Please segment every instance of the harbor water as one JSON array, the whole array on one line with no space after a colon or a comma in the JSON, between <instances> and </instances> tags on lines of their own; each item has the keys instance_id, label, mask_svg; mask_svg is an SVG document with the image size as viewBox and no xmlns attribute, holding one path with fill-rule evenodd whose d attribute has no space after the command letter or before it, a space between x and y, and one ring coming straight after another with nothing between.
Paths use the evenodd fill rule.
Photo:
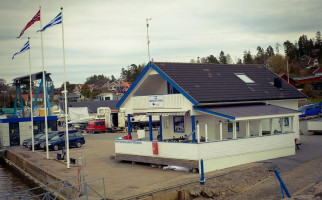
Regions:
<instances>
[{"instance_id":1,"label":"harbor water","mask_svg":"<svg viewBox=\"0 0 322 200\"><path fill-rule=\"evenodd\" d=\"M0 197L5 195L8 194L17 192L25 190L32 188L32 186L27 185L29 184L24 183L20 176L17 175L16 173L18 173L10 169L5 165L0 162ZM17 196L13 199L19 199L19 196Z\"/></svg>"}]
</instances>

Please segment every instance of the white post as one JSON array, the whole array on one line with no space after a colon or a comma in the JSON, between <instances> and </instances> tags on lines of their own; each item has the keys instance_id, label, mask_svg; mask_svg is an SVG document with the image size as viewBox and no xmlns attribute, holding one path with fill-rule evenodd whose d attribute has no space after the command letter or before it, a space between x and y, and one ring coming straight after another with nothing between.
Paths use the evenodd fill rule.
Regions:
<instances>
[{"instance_id":1,"label":"white post","mask_svg":"<svg viewBox=\"0 0 322 200\"><path fill-rule=\"evenodd\" d=\"M209 141L208 140L207 126L207 124L205 124L205 142Z\"/></svg>"},{"instance_id":2,"label":"white post","mask_svg":"<svg viewBox=\"0 0 322 200\"><path fill-rule=\"evenodd\" d=\"M237 138L236 125L236 121L234 121L233 124L233 139L236 139Z\"/></svg>"},{"instance_id":3,"label":"white post","mask_svg":"<svg viewBox=\"0 0 322 200\"><path fill-rule=\"evenodd\" d=\"M250 137L250 121L246 121L246 137Z\"/></svg>"},{"instance_id":4,"label":"white post","mask_svg":"<svg viewBox=\"0 0 322 200\"><path fill-rule=\"evenodd\" d=\"M262 120L259 120L259 136L262 136Z\"/></svg>"},{"instance_id":5,"label":"white post","mask_svg":"<svg viewBox=\"0 0 322 200\"><path fill-rule=\"evenodd\" d=\"M273 119L270 119L270 134L274 134L273 125Z\"/></svg>"},{"instance_id":6,"label":"white post","mask_svg":"<svg viewBox=\"0 0 322 200\"><path fill-rule=\"evenodd\" d=\"M291 130L289 131L294 132L295 128L294 127L294 116L293 116L289 118L290 120L289 124L291 128Z\"/></svg>"},{"instance_id":7,"label":"white post","mask_svg":"<svg viewBox=\"0 0 322 200\"><path fill-rule=\"evenodd\" d=\"M199 124L197 124L197 142L200 143L200 137L199 128Z\"/></svg>"},{"instance_id":8,"label":"white post","mask_svg":"<svg viewBox=\"0 0 322 200\"><path fill-rule=\"evenodd\" d=\"M29 69L30 77L29 75L30 81L29 80L30 88L30 98L31 112L30 110L31 114L30 112L31 122L31 132L32 146L32 150L34 153L34 138L33 123L33 103L32 88L31 73L31 66L30 51L31 51L29 48ZM28 42L30 38L28 36Z\"/></svg>"},{"instance_id":9,"label":"white post","mask_svg":"<svg viewBox=\"0 0 322 200\"><path fill-rule=\"evenodd\" d=\"M43 40L42 31L40 31L41 35L41 40L42 58L42 63L43 81L43 91L44 99L43 97L44 103L44 107L45 123L45 127L46 145L46 158L49 159L48 139L48 132L47 115L47 111L46 94L46 78L44 70L44 57L43 44ZM40 17L40 30L42 30L42 17ZM41 10L41 5L39 9Z\"/></svg>"},{"instance_id":10,"label":"white post","mask_svg":"<svg viewBox=\"0 0 322 200\"><path fill-rule=\"evenodd\" d=\"M220 136L220 140L223 140L223 127L222 129L223 126L221 122L219 122L219 126Z\"/></svg>"},{"instance_id":11,"label":"white post","mask_svg":"<svg viewBox=\"0 0 322 200\"><path fill-rule=\"evenodd\" d=\"M62 18L62 38L63 52L63 56L64 74L64 88L65 94L64 92L65 102L65 129L66 147L67 164L67 168L70 168L70 163L69 146L69 142L68 125L68 120L67 103L67 97L66 80L66 72L65 57L64 40L64 34L63 17L63 8L61 8Z\"/></svg>"},{"instance_id":12,"label":"white post","mask_svg":"<svg viewBox=\"0 0 322 200\"><path fill-rule=\"evenodd\" d=\"M285 132L284 127L284 118L283 117L279 120L281 120L281 133L284 133Z\"/></svg>"}]
</instances>

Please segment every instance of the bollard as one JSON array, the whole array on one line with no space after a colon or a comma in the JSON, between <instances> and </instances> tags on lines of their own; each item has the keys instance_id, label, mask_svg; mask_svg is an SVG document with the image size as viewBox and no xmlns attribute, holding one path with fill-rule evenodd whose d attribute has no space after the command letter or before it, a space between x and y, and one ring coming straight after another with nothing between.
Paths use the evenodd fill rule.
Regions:
<instances>
[{"instance_id":1,"label":"bollard","mask_svg":"<svg viewBox=\"0 0 322 200\"><path fill-rule=\"evenodd\" d=\"M203 159L200 160L201 175L200 181L200 185L205 185L204 169L203 163Z\"/></svg>"}]
</instances>

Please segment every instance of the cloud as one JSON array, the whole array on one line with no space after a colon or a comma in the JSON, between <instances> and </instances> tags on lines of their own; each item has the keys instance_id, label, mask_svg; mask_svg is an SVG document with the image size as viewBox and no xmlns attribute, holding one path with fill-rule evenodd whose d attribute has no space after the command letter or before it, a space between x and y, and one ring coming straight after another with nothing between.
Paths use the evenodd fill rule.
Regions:
<instances>
[{"instance_id":1,"label":"cloud","mask_svg":"<svg viewBox=\"0 0 322 200\"><path fill-rule=\"evenodd\" d=\"M294 0L277 1L265 0L261 1L249 0L242 1L234 0L221 1L217 0L186 1L182 0L173 1L139 0L134 1L118 0L80 0L60 1L28 0L24 1L12 0L0 1L0 35L0 65L2 72L0 76L10 82L12 78L28 74L28 54L22 54L11 60L13 53L19 51L30 35L32 69L40 72L42 68L40 34L35 33L40 27L40 22L36 23L27 30L22 38L16 39L22 29L38 10L41 4L42 25L44 26L60 12L60 7L63 7L64 27L64 41L66 57L67 76L71 83L84 82L86 78L94 74L102 74L119 76L121 69L133 63L140 64L148 61L147 51L146 24L145 18L152 18L149 29L151 44L151 57L156 61L189 62L191 58L205 57L211 54L218 56L221 50L230 54L232 58L239 57L241 58L244 50L249 50L255 55L257 46L261 46L265 49L270 45L274 47L276 42L282 43L286 40L294 41L298 39L300 35L305 34L311 39L322 25L321 16L322 5L319 0L310 1ZM43 35L45 69L51 73L56 86L63 82L62 61L63 56L62 47L62 33L61 24L46 30Z\"/></svg>"}]
</instances>

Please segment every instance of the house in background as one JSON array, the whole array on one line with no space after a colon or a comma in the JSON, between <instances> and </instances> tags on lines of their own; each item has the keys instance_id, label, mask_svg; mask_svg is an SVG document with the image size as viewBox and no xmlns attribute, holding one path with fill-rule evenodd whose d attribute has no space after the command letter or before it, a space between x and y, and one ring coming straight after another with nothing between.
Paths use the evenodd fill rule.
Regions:
<instances>
[{"instance_id":1,"label":"house in background","mask_svg":"<svg viewBox=\"0 0 322 200\"><path fill-rule=\"evenodd\" d=\"M295 139L299 137L299 123L298 100L307 98L306 96L265 67L260 65L225 65L186 63L170 63L150 62L118 103L117 108L124 110L128 120L128 139L131 139L131 117L140 114L148 115L150 120L149 138L145 139L141 130L137 132L139 140L115 139L115 159L166 165L174 165L200 169L200 160L203 159L205 172L212 171L251 162L291 155L295 155ZM152 116L158 116L160 120L160 128L157 134L152 132Z\"/></svg>"},{"instance_id":2,"label":"house in background","mask_svg":"<svg viewBox=\"0 0 322 200\"><path fill-rule=\"evenodd\" d=\"M123 93L107 92L106 93L102 93L96 96L95 99L95 100L102 101L111 100L115 100L117 101L121 99L123 95Z\"/></svg>"}]
</instances>

